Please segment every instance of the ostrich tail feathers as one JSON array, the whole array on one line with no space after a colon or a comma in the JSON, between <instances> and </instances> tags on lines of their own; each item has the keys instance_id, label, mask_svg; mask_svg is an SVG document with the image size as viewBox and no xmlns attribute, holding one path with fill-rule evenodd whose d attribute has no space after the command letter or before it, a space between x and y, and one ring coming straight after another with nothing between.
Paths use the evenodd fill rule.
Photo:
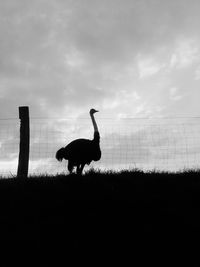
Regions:
<instances>
[{"instance_id":1,"label":"ostrich tail feathers","mask_svg":"<svg viewBox=\"0 0 200 267\"><path fill-rule=\"evenodd\" d=\"M65 151L65 150L66 149L62 148L57 151L55 156L58 161L62 161L64 157Z\"/></svg>"}]
</instances>

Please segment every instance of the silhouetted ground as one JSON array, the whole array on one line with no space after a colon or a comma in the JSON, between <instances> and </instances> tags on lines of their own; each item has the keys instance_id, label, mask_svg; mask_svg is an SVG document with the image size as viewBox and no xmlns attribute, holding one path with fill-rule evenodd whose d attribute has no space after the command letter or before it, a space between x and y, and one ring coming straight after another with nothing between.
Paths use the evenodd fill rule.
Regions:
<instances>
[{"instance_id":1,"label":"silhouetted ground","mask_svg":"<svg viewBox=\"0 0 200 267\"><path fill-rule=\"evenodd\" d=\"M200 239L200 175L199 171L172 174L162 173L144 173L140 171L115 173L96 173L92 171L81 177L76 175L49 177L37 177L29 178L25 181L14 179L0 179L0 239L2 243L9 244L8 247L21 250L21 255L33 253L31 260L40 254L44 257L44 263L36 266L50 266L46 263L53 257L59 267L58 260L73 258L74 262L79 259L90 260L94 257L94 267L98 261L102 261L109 256L111 263L122 260L125 266L125 260L129 259L137 266L144 266L152 264L162 266L180 266L184 263L190 266L198 266L199 260L198 254Z\"/></svg>"}]
</instances>

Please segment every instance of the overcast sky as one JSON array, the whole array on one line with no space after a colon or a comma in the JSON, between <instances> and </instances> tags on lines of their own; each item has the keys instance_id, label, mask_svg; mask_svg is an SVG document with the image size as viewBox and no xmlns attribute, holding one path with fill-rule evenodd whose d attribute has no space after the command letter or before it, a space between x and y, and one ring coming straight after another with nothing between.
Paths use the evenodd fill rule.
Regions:
<instances>
[{"instance_id":1,"label":"overcast sky","mask_svg":"<svg viewBox=\"0 0 200 267\"><path fill-rule=\"evenodd\" d=\"M151 117L200 116L200 0L35 0L0 0L0 118L18 118L18 106L29 105L31 117L52 118L42 123L43 131L33 123L31 127L31 160L41 161L44 165L44 158L48 161L46 166L54 168L55 152L60 146L64 146L73 139L82 136L90 138L93 132L88 112L91 107L98 109L100 113L96 116L101 134L101 143L103 154L102 163L112 161L113 165L134 160L134 164L160 162L166 165L165 157L169 164L176 159L183 163L182 155L194 162L199 162L199 149L200 145L198 124L195 120L195 129L191 130L191 125L160 128L160 121L157 128L145 128L146 121L140 120L144 129L142 133L137 126L135 120L124 120L119 123L118 118L137 117ZM16 169L18 153L18 129L8 133L6 124L4 128L1 124L1 167L3 163L10 168L12 158ZM53 120L53 118L67 118L70 117L85 117L89 126L85 126L85 122L79 123ZM117 128L114 133L114 120L118 121ZM133 146L131 153L127 154L127 149ZM120 150L121 159L115 158ZM102 120L108 117L112 120ZM36 167L41 165L36 162ZM2 133L5 129L5 137Z\"/></svg>"},{"instance_id":2,"label":"overcast sky","mask_svg":"<svg viewBox=\"0 0 200 267\"><path fill-rule=\"evenodd\" d=\"M1 118L8 117L18 117L17 108L21 105L30 105L31 116L38 117L57 117L78 116L84 114L88 114L88 110L92 107L99 109L103 117L110 116L134 117L153 116L200 116L199 100L200 96L200 0L194 0L75 0L16 0L0 0L0 96Z\"/></svg>"}]
</instances>

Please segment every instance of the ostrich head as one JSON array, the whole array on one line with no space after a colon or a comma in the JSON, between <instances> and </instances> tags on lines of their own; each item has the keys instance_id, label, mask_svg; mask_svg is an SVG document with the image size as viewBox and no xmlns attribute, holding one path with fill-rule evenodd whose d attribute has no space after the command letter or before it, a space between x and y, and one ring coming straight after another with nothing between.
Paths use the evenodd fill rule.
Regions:
<instances>
[{"instance_id":1,"label":"ostrich head","mask_svg":"<svg viewBox=\"0 0 200 267\"><path fill-rule=\"evenodd\" d=\"M92 108L91 110L90 108L90 115L95 114L93 113L100 112L96 110Z\"/></svg>"}]
</instances>

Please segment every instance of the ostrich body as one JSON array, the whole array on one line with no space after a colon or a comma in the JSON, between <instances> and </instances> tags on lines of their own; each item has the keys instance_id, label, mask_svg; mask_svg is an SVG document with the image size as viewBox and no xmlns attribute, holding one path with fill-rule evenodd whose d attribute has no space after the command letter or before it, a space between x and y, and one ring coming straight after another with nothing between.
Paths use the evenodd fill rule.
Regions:
<instances>
[{"instance_id":1,"label":"ostrich body","mask_svg":"<svg viewBox=\"0 0 200 267\"><path fill-rule=\"evenodd\" d=\"M74 167L78 168L76 170L77 174L82 174L83 169L86 164L89 165L92 161L96 161L100 160L101 156L100 143L100 137L97 125L94 117L94 113L98 112L97 110L93 109L90 110L90 115L94 129L94 136L92 140L80 138L73 141L68 144L67 146L60 149L56 152L56 158L58 161L62 161L63 159L68 160L68 169L71 174L72 172Z\"/></svg>"}]
</instances>

